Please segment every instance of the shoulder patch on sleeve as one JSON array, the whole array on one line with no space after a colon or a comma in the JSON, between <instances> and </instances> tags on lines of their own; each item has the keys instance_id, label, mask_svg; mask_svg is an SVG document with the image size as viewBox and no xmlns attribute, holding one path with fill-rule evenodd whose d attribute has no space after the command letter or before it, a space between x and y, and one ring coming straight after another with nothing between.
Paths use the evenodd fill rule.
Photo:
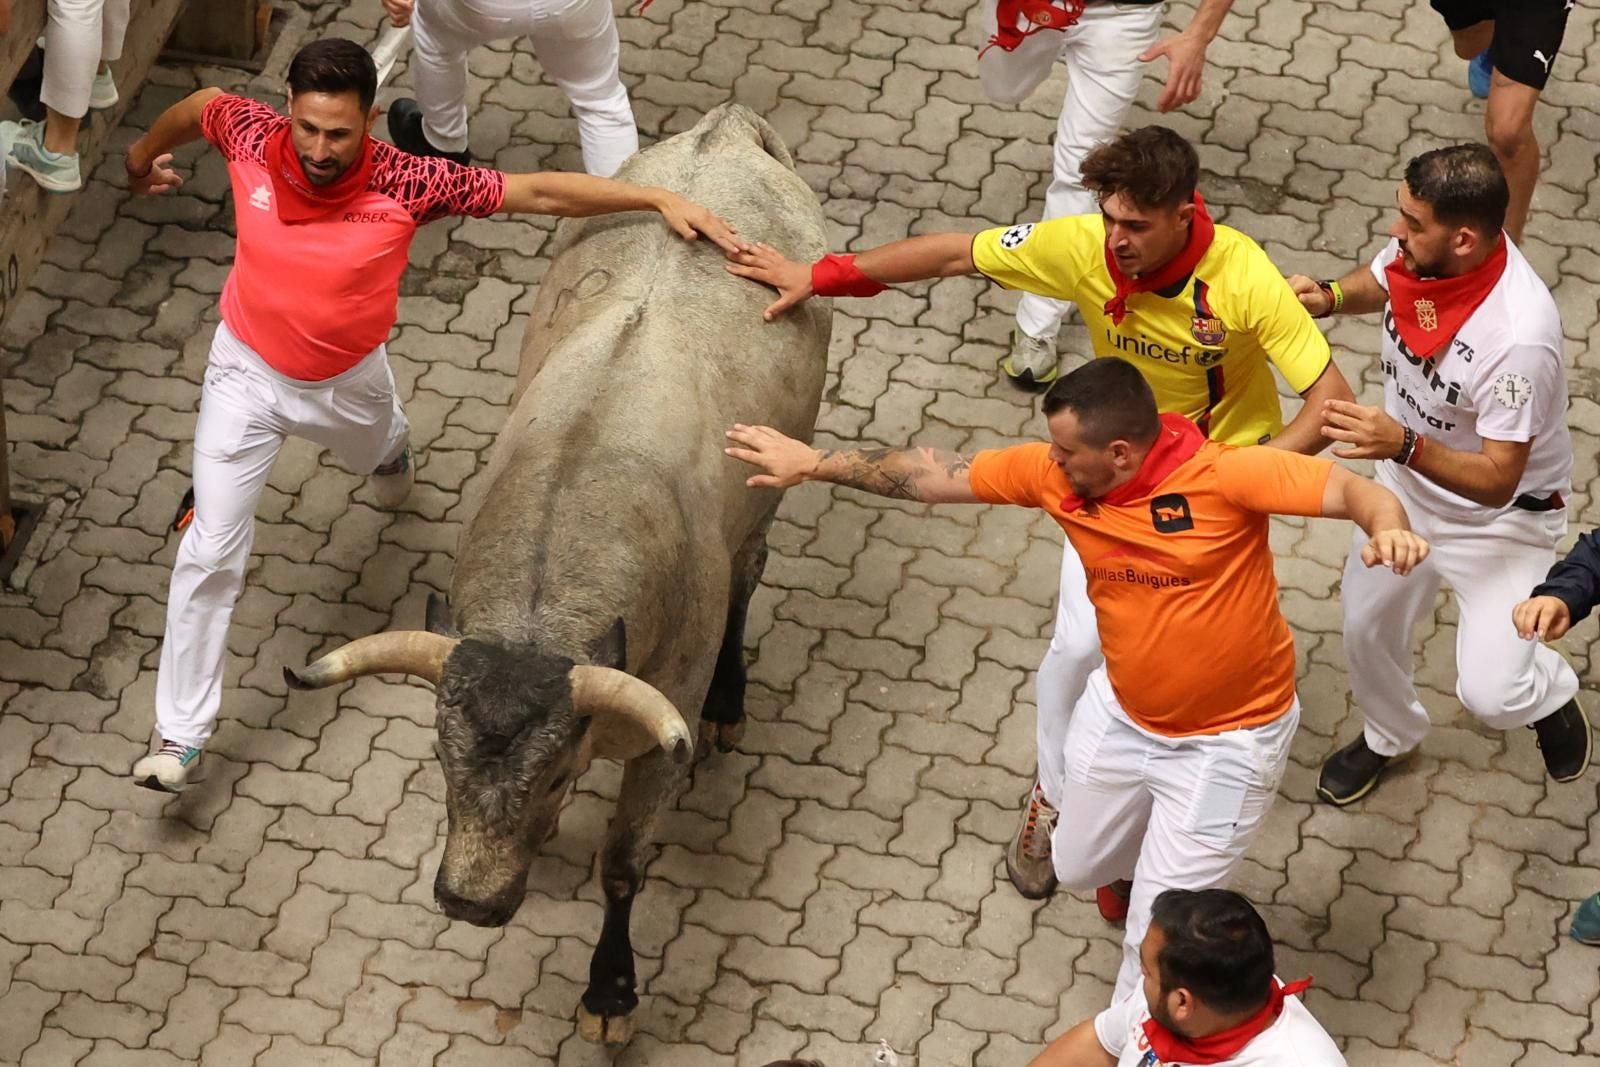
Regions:
<instances>
[{"instance_id":1,"label":"shoulder patch on sleeve","mask_svg":"<svg viewBox=\"0 0 1600 1067\"><path fill-rule=\"evenodd\" d=\"M1008 249L1014 249L1022 245L1031 234L1034 228L1034 223L1026 223L1012 226L1004 231L999 238L999 242L1002 247Z\"/></svg>"},{"instance_id":2,"label":"shoulder patch on sleeve","mask_svg":"<svg viewBox=\"0 0 1600 1067\"><path fill-rule=\"evenodd\" d=\"M1533 399L1534 389L1529 379L1521 374L1506 372L1498 376L1492 383L1492 392L1495 400L1501 405L1512 410L1520 409Z\"/></svg>"}]
</instances>

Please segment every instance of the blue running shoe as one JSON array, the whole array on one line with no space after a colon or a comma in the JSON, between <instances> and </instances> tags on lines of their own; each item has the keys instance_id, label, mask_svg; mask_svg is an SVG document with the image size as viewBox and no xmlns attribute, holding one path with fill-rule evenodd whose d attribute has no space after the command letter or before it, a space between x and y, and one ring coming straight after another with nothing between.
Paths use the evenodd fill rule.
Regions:
<instances>
[{"instance_id":1,"label":"blue running shoe","mask_svg":"<svg viewBox=\"0 0 1600 1067\"><path fill-rule=\"evenodd\" d=\"M1489 49L1485 50L1470 61L1468 68L1468 86L1473 95L1480 99L1487 99L1490 89L1493 68Z\"/></svg>"},{"instance_id":2,"label":"blue running shoe","mask_svg":"<svg viewBox=\"0 0 1600 1067\"><path fill-rule=\"evenodd\" d=\"M1600 945L1600 893L1587 899L1579 908L1572 922L1570 930L1572 937L1581 943L1592 945Z\"/></svg>"}]
</instances>

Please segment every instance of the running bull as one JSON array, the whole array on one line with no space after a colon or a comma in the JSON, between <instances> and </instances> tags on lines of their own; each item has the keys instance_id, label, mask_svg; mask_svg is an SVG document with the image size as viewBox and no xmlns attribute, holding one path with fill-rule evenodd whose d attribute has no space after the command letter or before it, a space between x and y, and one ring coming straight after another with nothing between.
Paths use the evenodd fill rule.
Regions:
<instances>
[{"instance_id":1,"label":"running bull","mask_svg":"<svg viewBox=\"0 0 1600 1067\"><path fill-rule=\"evenodd\" d=\"M521 904L533 855L555 827L562 799L592 755L627 761L600 865L607 910L578 1017L584 1037L619 1045L632 1035L637 995L628 917L650 854L653 825L686 780L694 717L703 742L731 748L743 723L743 632L748 601L761 576L777 493L746 489L743 470L723 455L724 429L735 422L765 423L808 438L817 416L829 342L831 309L821 300L755 329L769 294L727 273L714 246L684 243L654 219L626 215L565 222L525 333L513 410L492 448L482 503L462 533L449 599L455 622L429 617L429 631L385 633L357 640L288 676L295 687L318 688L372 673L405 672L435 684L438 747L447 787L448 838L434 888L445 914L482 926L506 925ZM724 104L691 129L632 158L619 178L667 187L704 204L748 234L814 259L825 252L822 211L772 128L745 107Z\"/></svg>"}]
</instances>

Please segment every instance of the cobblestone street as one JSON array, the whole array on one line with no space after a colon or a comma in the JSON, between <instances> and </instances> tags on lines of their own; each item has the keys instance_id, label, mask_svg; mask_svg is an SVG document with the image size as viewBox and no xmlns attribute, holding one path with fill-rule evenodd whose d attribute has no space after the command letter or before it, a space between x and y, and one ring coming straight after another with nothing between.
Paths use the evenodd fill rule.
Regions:
<instances>
[{"instance_id":1,"label":"cobblestone street","mask_svg":"<svg viewBox=\"0 0 1600 1067\"><path fill-rule=\"evenodd\" d=\"M420 628L427 593L447 590L466 487L501 423L553 219L445 220L418 232L389 354L418 447L418 485L401 511L380 511L363 479L305 441L290 441L263 496L249 581L234 620L225 704L203 784L174 799L133 787L126 772L150 739L158 647L202 374L234 237L225 161L192 145L175 195L130 199L118 151L102 163L0 334L16 494L50 507L0 610L0 1064L59 1067L550 1064L751 1067L797 1053L833 1067L867 1067L881 1038L911 1067L1021 1067L1043 1041L1105 1005L1121 946L1087 894L1027 902L1007 882L1002 856L1033 770L1033 670L1048 643L1062 536L1048 516L1020 509L925 508L809 484L786 495L748 631L752 718L740 751L707 759L664 828L633 923L642 990L638 1036L619 1054L583 1042L572 1020L604 909L593 865L621 772L597 761L533 870L527 902L504 930L447 922L432 898L445 820L429 690L374 678L326 691L286 694L281 668L383 628ZM1348 702L1337 590L1351 531L1340 521L1277 521L1282 607L1296 630L1304 718L1282 794L1237 883L1267 915L1284 977L1316 976L1306 1003L1361 1067L1600 1065L1600 953L1565 936L1576 904L1600 888L1599 771L1570 786L1548 784L1532 731L1490 732L1461 712L1454 693L1454 609L1446 605L1419 631L1419 681L1437 728L1373 796L1344 811L1314 801L1317 766L1358 729ZM647 141L680 131L729 98L769 118L824 204L833 249L1037 218L1048 176L1061 73L1017 110L989 104L975 80L976 0L661 0L621 20L624 76ZM1438 143L1483 139L1483 117L1438 16L1418 0L1239 0L1211 52L1203 96L1180 114L1155 115L1164 63L1153 65L1129 124L1165 121L1200 145L1203 192L1220 220L1255 236L1284 270L1335 277L1380 247L1403 160ZM821 438L974 449L1042 434L1032 400L998 379L1016 297L973 279L953 279L838 305ZM1568 337L1576 463L1572 534L1597 524L1600 370L1588 352L1600 282L1600 58L1595 9L1578 6L1536 123L1548 157L1523 249L1554 291ZM472 152L504 170L581 169L575 123L523 44L474 55ZM192 88L214 83L277 103L292 47L319 33L375 40L379 3L301 3L266 75L160 66L115 140L120 149ZM1342 320L1330 333L1339 365L1367 403L1381 396L1376 320ZM1586 680L1597 629L1589 622L1563 645ZM379 102L410 93L404 63ZM1081 325L1066 331L1064 350L1087 351ZM1186 25L1193 5L1173 4L1167 26Z\"/></svg>"}]
</instances>

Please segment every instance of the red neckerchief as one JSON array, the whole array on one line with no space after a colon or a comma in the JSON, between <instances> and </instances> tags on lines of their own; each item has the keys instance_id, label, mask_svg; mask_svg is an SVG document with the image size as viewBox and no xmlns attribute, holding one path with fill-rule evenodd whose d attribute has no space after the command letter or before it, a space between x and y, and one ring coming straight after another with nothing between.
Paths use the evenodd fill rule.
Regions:
<instances>
[{"instance_id":1,"label":"red neckerchief","mask_svg":"<svg viewBox=\"0 0 1600 1067\"><path fill-rule=\"evenodd\" d=\"M997 0L997 31L978 54L980 59L989 49L997 46L1007 52L1015 50L1025 38L1044 30L1064 31L1080 19L1085 6L1085 0ZM1025 19L1030 25L1026 30L1018 29L1018 22Z\"/></svg>"},{"instance_id":2,"label":"red neckerchief","mask_svg":"<svg viewBox=\"0 0 1600 1067\"><path fill-rule=\"evenodd\" d=\"M1146 496L1178 467L1191 458L1206 441L1205 435L1195 423L1176 413L1162 413L1160 417L1161 426L1157 437L1132 480L1093 500L1096 505L1116 506L1138 500ZM1083 508L1088 502L1069 491L1061 500L1062 511L1069 513Z\"/></svg>"},{"instance_id":3,"label":"red neckerchief","mask_svg":"<svg viewBox=\"0 0 1600 1067\"><path fill-rule=\"evenodd\" d=\"M1283 985L1274 977L1267 1004L1257 1014L1232 1028L1201 1038L1186 1038L1169 1030L1152 1018L1142 1024L1151 1049L1164 1065L1207 1065L1220 1063L1232 1058L1278 1019L1284 1009L1285 998L1302 992L1312 984L1310 977Z\"/></svg>"},{"instance_id":4,"label":"red neckerchief","mask_svg":"<svg viewBox=\"0 0 1600 1067\"><path fill-rule=\"evenodd\" d=\"M1507 238L1502 234L1497 246L1482 264L1463 275L1447 278L1422 278L1404 266L1404 252L1397 249L1394 259L1385 266L1391 309L1401 339L1413 354L1428 360L1442 352L1499 281L1507 263Z\"/></svg>"},{"instance_id":5,"label":"red neckerchief","mask_svg":"<svg viewBox=\"0 0 1600 1067\"><path fill-rule=\"evenodd\" d=\"M368 188L373 171L373 143L370 136L364 134L360 158L331 184L318 186L308 180L292 142L290 125L286 124L270 136L264 148L264 159L274 188L278 218L285 223L298 223L317 218L347 205Z\"/></svg>"},{"instance_id":6,"label":"red neckerchief","mask_svg":"<svg viewBox=\"0 0 1600 1067\"><path fill-rule=\"evenodd\" d=\"M1117 265L1108 241L1104 250L1105 261L1115 288L1115 296L1104 305L1104 311L1111 316L1114 325L1120 325L1126 314L1126 299L1135 293L1157 291L1169 288L1190 276L1212 243L1215 228L1202 196L1196 191L1193 200L1195 210L1191 219L1189 235L1178 255L1157 270L1135 277L1126 276Z\"/></svg>"}]
</instances>

